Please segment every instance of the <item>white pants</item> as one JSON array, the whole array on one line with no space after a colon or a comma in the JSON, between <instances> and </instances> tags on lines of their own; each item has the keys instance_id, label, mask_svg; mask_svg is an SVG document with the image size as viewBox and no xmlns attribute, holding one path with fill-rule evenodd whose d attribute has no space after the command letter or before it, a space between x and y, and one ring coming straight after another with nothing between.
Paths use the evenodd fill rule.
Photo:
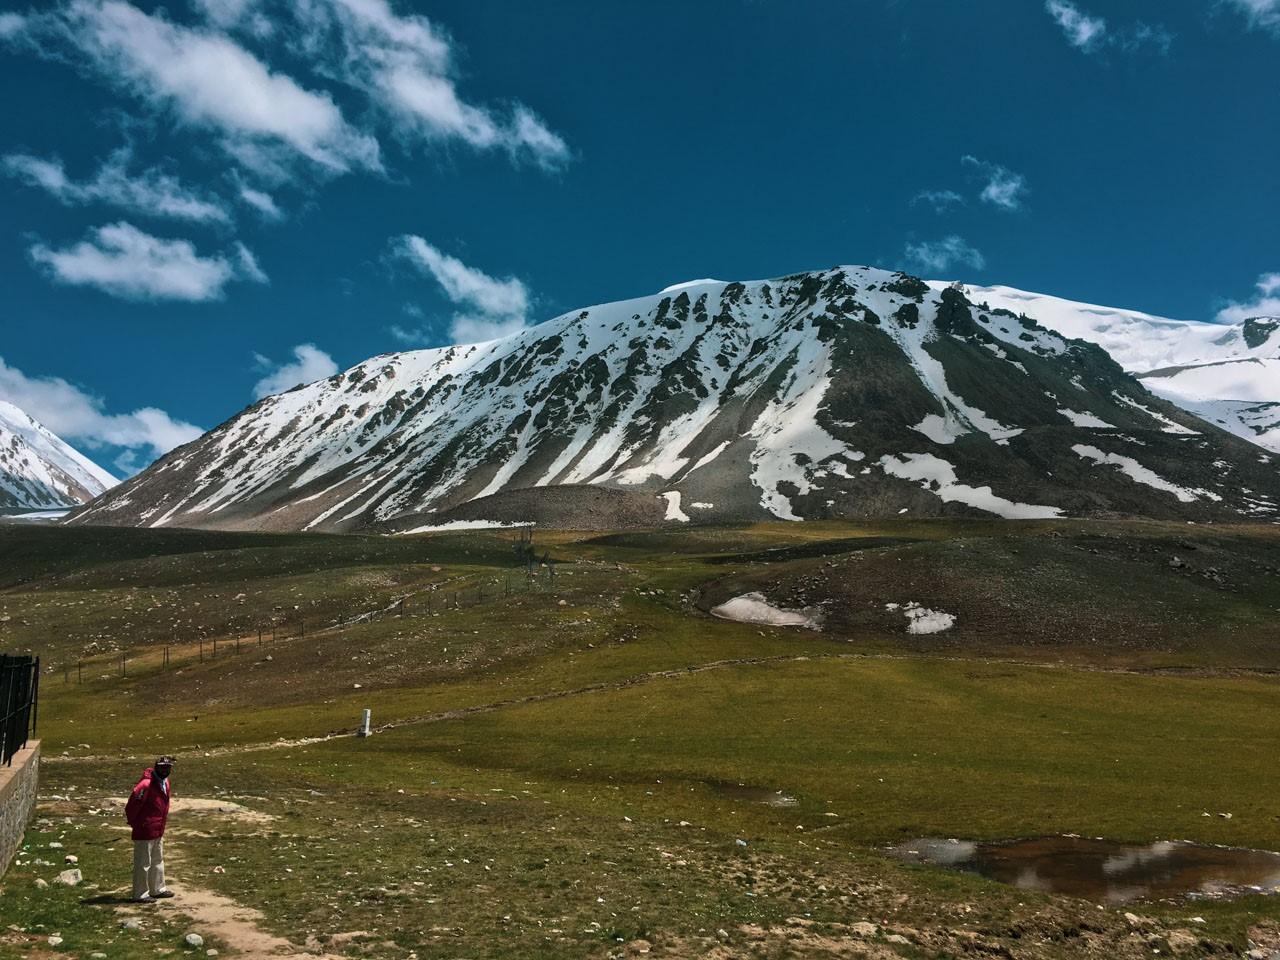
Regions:
<instances>
[{"instance_id":1,"label":"white pants","mask_svg":"<svg viewBox=\"0 0 1280 960\"><path fill-rule=\"evenodd\" d=\"M165 879L163 857L163 839L134 841L133 882L133 897L137 899L165 891Z\"/></svg>"}]
</instances>

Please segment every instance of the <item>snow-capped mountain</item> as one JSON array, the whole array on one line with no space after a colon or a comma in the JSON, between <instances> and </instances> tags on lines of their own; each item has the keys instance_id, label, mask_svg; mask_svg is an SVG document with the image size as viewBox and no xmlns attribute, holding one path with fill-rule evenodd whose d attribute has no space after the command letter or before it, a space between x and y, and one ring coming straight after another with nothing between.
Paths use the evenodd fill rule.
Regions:
<instances>
[{"instance_id":1,"label":"snow-capped mountain","mask_svg":"<svg viewBox=\"0 0 1280 960\"><path fill-rule=\"evenodd\" d=\"M41 510L75 507L87 502L117 484L116 478L81 454L12 403L0 399L0 511Z\"/></svg>"},{"instance_id":2,"label":"snow-capped mountain","mask_svg":"<svg viewBox=\"0 0 1280 960\"><path fill-rule=\"evenodd\" d=\"M451 518L521 520L511 512L537 510L528 489L556 486L558 500L585 484L661 506L657 519L730 520L961 514L1028 518L1076 515L1122 515L1198 519L1280 516L1280 479L1270 454L1153 395L1094 344L1069 338L1013 311L979 305L984 296L872 268L847 267L756 282L695 281L646 297L582 309L492 342L379 356L325 380L266 398L77 513L71 522L328 530L410 528Z\"/></svg>"},{"instance_id":3,"label":"snow-capped mountain","mask_svg":"<svg viewBox=\"0 0 1280 960\"><path fill-rule=\"evenodd\" d=\"M1103 347L1129 372L1141 378L1149 390L1201 417L1274 452L1280 452L1280 317L1255 317L1233 325L1167 319L1138 312L1074 302L1009 287L967 287L971 300L1034 317L1039 323L1069 337L1087 340ZM949 283L935 280L929 285L943 290Z\"/></svg>"}]
</instances>

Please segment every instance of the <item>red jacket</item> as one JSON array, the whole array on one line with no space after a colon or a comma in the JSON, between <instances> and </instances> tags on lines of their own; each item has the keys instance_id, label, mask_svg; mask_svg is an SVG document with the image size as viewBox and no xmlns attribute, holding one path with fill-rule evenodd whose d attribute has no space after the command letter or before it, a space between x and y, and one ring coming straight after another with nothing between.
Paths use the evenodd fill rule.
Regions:
<instances>
[{"instance_id":1,"label":"red jacket","mask_svg":"<svg viewBox=\"0 0 1280 960\"><path fill-rule=\"evenodd\" d=\"M171 791L158 778L154 778L152 769L148 767L132 792L125 808L125 817L132 830L132 840L156 840L164 835L171 796Z\"/></svg>"}]
</instances>

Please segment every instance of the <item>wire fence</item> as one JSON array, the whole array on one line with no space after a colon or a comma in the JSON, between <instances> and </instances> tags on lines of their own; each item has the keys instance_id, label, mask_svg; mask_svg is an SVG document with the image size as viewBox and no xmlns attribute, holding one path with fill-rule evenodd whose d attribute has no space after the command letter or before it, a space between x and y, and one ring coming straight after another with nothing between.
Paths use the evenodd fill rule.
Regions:
<instances>
[{"instance_id":1,"label":"wire fence","mask_svg":"<svg viewBox=\"0 0 1280 960\"><path fill-rule=\"evenodd\" d=\"M0 765L11 766L13 756L27 744L29 737L35 733L38 710L39 676L40 662L38 657L0 655L0 708L3 712L0 716Z\"/></svg>"}]
</instances>

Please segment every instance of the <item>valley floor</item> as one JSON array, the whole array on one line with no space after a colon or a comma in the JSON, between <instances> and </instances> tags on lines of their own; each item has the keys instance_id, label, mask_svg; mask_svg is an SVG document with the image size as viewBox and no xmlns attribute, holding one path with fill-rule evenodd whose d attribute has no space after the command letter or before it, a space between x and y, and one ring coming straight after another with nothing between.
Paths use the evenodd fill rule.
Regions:
<instances>
[{"instance_id":1,"label":"valley floor","mask_svg":"<svg viewBox=\"0 0 1280 960\"><path fill-rule=\"evenodd\" d=\"M42 654L42 801L23 853L0 882L0 958L181 955L435 957L1097 957L1204 956L1280 950L1280 897L1095 904L893 860L887 848L923 836L993 839L1075 834L1138 842L1180 838L1230 846L1280 849L1280 621L1280 528L1108 522L904 522L893 524L786 524L603 535L536 533L529 567L515 531L377 538L26 527L0 527L0 650ZM119 803L144 765L161 751L178 755L168 859L180 897L149 912L116 902L128 891L129 845ZM819 630L733 622L708 611L747 592L821 621ZM941 633L910 633L909 604L954 618ZM52 883L69 853L85 878L77 888ZM353 736L363 708L373 710L374 736Z\"/></svg>"}]
</instances>

